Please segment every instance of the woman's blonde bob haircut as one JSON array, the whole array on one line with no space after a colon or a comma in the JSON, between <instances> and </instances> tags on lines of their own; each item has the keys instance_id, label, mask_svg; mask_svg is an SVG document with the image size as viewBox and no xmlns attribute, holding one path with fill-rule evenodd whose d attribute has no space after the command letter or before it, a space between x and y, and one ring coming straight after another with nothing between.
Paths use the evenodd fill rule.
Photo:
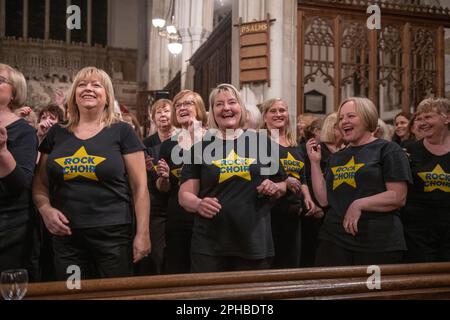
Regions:
<instances>
[{"instance_id":1,"label":"woman's blonde bob haircut","mask_svg":"<svg viewBox=\"0 0 450 320\"><path fill-rule=\"evenodd\" d=\"M12 87L12 99L8 106L12 111L22 107L25 103L27 96L27 84L24 76L21 72L6 64L0 63L0 71L6 71L8 74L8 79L9 83Z\"/></svg>"},{"instance_id":2,"label":"woman's blonde bob haircut","mask_svg":"<svg viewBox=\"0 0 450 320\"><path fill-rule=\"evenodd\" d=\"M379 115L378 117L378 112L374 104L370 99L362 97L351 97L344 100L340 105L337 112L338 115L338 119L340 119L341 110L344 105L349 102L353 102L355 106L356 110L356 114L360 117L365 127L369 132L373 132L377 129L378 121Z\"/></svg>"},{"instance_id":3,"label":"woman's blonde bob haircut","mask_svg":"<svg viewBox=\"0 0 450 320\"><path fill-rule=\"evenodd\" d=\"M286 102L281 99L271 99L264 101L261 106L263 121L264 122L262 128L264 129L268 129L267 124L265 121L265 116L275 103L280 102L285 106L287 111L289 110ZM285 132L286 140L289 145L289 147L295 147L298 145L292 130L290 122L290 116L288 111L288 115L286 123ZM268 132L269 136L271 135L270 129Z\"/></svg>"},{"instance_id":4,"label":"woman's blonde bob haircut","mask_svg":"<svg viewBox=\"0 0 450 320\"><path fill-rule=\"evenodd\" d=\"M173 127L180 128L181 126L178 121L176 115L176 111L175 106L179 100L183 99L186 95L192 95L196 112L196 119L201 122L204 127L206 123L207 117L205 106L204 102L201 96L197 93L193 91L189 90L182 90L174 97L172 107L171 120Z\"/></svg>"},{"instance_id":5,"label":"woman's blonde bob haircut","mask_svg":"<svg viewBox=\"0 0 450 320\"><path fill-rule=\"evenodd\" d=\"M214 111L213 109L218 95L223 92L229 92L237 101L239 105L241 113L239 124L239 128L244 128L247 117L247 110L243 101L240 93L233 85L229 84L220 84L214 89L212 91L209 97L209 107L210 105L208 116L208 129L215 129L220 130L214 116Z\"/></svg>"},{"instance_id":6,"label":"woman's blonde bob haircut","mask_svg":"<svg viewBox=\"0 0 450 320\"><path fill-rule=\"evenodd\" d=\"M321 130L320 139L321 142L331 144L336 144L335 128L338 124L338 116L336 112L334 112L327 115L323 122Z\"/></svg>"},{"instance_id":7,"label":"woman's blonde bob haircut","mask_svg":"<svg viewBox=\"0 0 450 320\"><path fill-rule=\"evenodd\" d=\"M90 80L94 78L99 81L105 90L106 96L106 102L103 113L102 120L106 128L119 121L114 112L114 105L115 99L113 86L110 77L104 70L93 67L85 67L77 73L68 94L67 104L68 122L65 126L71 132L79 124L80 118L80 114L76 100L76 89L81 81Z\"/></svg>"},{"instance_id":8,"label":"woman's blonde bob haircut","mask_svg":"<svg viewBox=\"0 0 450 320\"><path fill-rule=\"evenodd\" d=\"M447 116L450 112L450 100L445 98L427 98L420 102L417 108L416 114L418 115L423 113L434 112L438 113L439 114Z\"/></svg>"}]
</instances>

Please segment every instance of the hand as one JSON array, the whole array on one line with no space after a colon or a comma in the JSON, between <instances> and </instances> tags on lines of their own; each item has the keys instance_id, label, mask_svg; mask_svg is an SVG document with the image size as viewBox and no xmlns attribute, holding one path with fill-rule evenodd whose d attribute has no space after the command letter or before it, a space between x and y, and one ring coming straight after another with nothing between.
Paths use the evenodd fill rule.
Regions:
<instances>
[{"instance_id":1,"label":"hand","mask_svg":"<svg viewBox=\"0 0 450 320\"><path fill-rule=\"evenodd\" d=\"M20 117L24 117L28 116L32 111L33 113L33 111L30 107L26 106L19 108L19 115Z\"/></svg>"},{"instance_id":2,"label":"hand","mask_svg":"<svg viewBox=\"0 0 450 320\"><path fill-rule=\"evenodd\" d=\"M38 125L38 129L37 132L38 137L42 139L47 133L48 131L56 122L49 119L41 121Z\"/></svg>"},{"instance_id":3,"label":"hand","mask_svg":"<svg viewBox=\"0 0 450 320\"><path fill-rule=\"evenodd\" d=\"M306 147L308 155L308 156L311 162L320 163L321 159L321 147L319 143L314 139L311 139L307 142Z\"/></svg>"},{"instance_id":4,"label":"hand","mask_svg":"<svg viewBox=\"0 0 450 320\"><path fill-rule=\"evenodd\" d=\"M162 159L158 161L157 168L156 167L157 175L160 177L167 179L169 178L169 175L170 169L168 165L164 159Z\"/></svg>"},{"instance_id":5,"label":"hand","mask_svg":"<svg viewBox=\"0 0 450 320\"><path fill-rule=\"evenodd\" d=\"M316 209L316 205L315 204L310 197L309 199L305 199L304 202L305 209L307 210L305 216L307 217L311 216L315 216Z\"/></svg>"},{"instance_id":6,"label":"hand","mask_svg":"<svg viewBox=\"0 0 450 320\"><path fill-rule=\"evenodd\" d=\"M7 139L8 137L6 128L1 125L0 126L0 152L8 150L7 149Z\"/></svg>"},{"instance_id":7,"label":"hand","mask_svg":"<svg viewBox=\"0 0 450 320\"><path fill-rule=\"evenodd\" d=\"M68 227L69 221L60 211L53 207L49 206L39 209L45 225L51 234L58 236L69 236L72 234L70 228Z\"/></svg>"},{"instance_id":8,"label":"hand","mask_svg":"<svg viewBox=\"0 0 450 320\"><path fill-rule=\"evenodd\" d=\"M316 206L316 208L313 214L313 217L316 219L322 219L325 215L325 214L322 208L318 206Z\"/></svg>"},{"instance_id":9,"label":"hand","mask_svg":"<svg viewBox=\"0 0 450 320\"><path fill-rule=\"evenodd\" d=\"M220 211L222 207L221 206L217 198L204 198L199 201L196 211L204 218L210 219L214 218Z\"/></svg>"},{"instance_id":10,"label":"hand","mask_svg":"<svg viewBox=\"0 0 450 320\"><path fill-rule=\"evenodd\" d=\"M343 221L343 226L346 232L353 235L355 237L358 232L358 222L362 213L362 210L358 201L359 200L355 200L350 206L347 211Z\"/></svg>"},{"instance_id":11,"label":"hand","mask_svg":"<svg viewBox=\"0 0 450 320\"><path fill-rule=\"evenodd\" d=\"M143 259L143 258L148 256L148 255L151 251L151 246L150 237L148 233L143 233L139 234L138 232L135 237L133 243L133 263L136 263Z\"/></svg>"},{"instance_id":12,"label":"hand","mask_svg":"<svg viewBox=\"0 0 450 320\"><path fill-rule=\"evenodd\" d=\"M154 158L150 156L146 156L145 160L146 166L147 171L151 171L152 170L154 166L153 167L153 162Z\"/></svg>"},{"instance_id":13,"label":"hand","mask_svg":"<svg viewBox=\"0 0 450 320\"><path fill-rule=\"evenodd\" d=\"M289 190L293 193L295 194L299 194L301 191L301 184L299 180L295 178L291 177L288 177L286 180L286 185Z\"/></svg>"},{"instance_id":14,"label":"hand","mask_svg":"<svg viewBox=\"0 0 450 320\"><path fill-rule=\"evenodd\" d=\"M272 181L268 179L265 179L257 188L257 190L260 194L272 197L275 196L279 189L278 185Z\"/></svg>"}]
</instances>

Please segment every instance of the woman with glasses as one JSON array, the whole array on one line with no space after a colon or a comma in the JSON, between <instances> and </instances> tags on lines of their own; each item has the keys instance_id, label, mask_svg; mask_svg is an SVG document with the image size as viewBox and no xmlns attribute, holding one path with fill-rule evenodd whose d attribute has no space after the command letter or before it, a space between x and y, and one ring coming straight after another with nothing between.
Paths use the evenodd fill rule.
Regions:
<instances>
[{"instance_id":1,"label":"woman with glasses","mask_svg":"<svg viewBox=\"0 0 450 320\"><path fill-rule=\"evenodd\" d=\"M181 207L178 200L178 194L180 182L181 172L186 154L194 143L202 139L204 131L203 126L206 126L206 112L202 98L198 93L188 90L183 90L174 97L173 101L171 122L173 126L178 130L171 139L167 139L161 144L160 151L160 159L157 165L157 170L158 178L156 184L158 191L169 194L167 211L166 234L166 262L165 272L170 274L177 273L189 273L191 269L191 261L190 257L191 243L193 220L193 216Z\"/></svg>"},{"instance_id":2,"label":"woman with glasses","mask_svg":"<svg viewBox=\"0 0 450 320\"><path fill-rule=\"evenodd\" d=\"M424 136L423 140L418 141L408 146L407 151L410 156L410 162L414 183L409 186L408 195L406 206L402 214L408 251L407 260L412 263L439 262L450 262L450 133L449 129L450 123L450 100L441 98L429 98L421 102L417 109L415 121Z\"/></svg>"},{"instance_id":3,"label":"woman with glasses","mask_svg":"<svg viewBox=\"0 0 450 320\"><path fill-rule=\"evenodd\" d=\"M234 271L270 268L274 252L271 228L271 217L270 212L273 200L282 197L286 191L285 174L278 161L278 146L265 135L261 135L253 130L243 130L247 118L245 106L237 89L230 84L222 84L213 90L210 96L210 111L208 117L209 130L203 141L192 148L190 163L183 166L182 181L179 194L180 203L195 219L192 240L192 272L211 272Z\"/></svg>"},{"instance_id":4,"label":"woman with glasses","mask_svg":"<svg viewBox=\"0 0 450 320\"><path fill-rule=\"evenodd\" d=\"M26 267L30 246L28 239L30 234L31 209L32 205L31 198L31 185L37 157L38 142L35 129L30 126L25 120L15 115L14 111L24 105L27 92L27 86L23 74L8 65L0 64L0 270L13 269Z\"/></svg>"}]
</instances>

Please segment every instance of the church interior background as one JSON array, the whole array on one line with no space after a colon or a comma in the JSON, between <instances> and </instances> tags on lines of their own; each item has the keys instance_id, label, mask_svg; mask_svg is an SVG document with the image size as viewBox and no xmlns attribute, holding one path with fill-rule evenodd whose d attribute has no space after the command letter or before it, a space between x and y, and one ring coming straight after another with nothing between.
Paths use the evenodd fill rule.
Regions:
<instances>
[{"instance_id":1,"label":"church interior background","mask_svg":"<svg viewBox=\"0 0 450 320\"><path fill-rule=\"evenodd\" d=\"M428 96L450 96L450 0L381 0L377 1L357 0L159 0L0 0L0 62L10 64L24 73L29 84L28 105L38 107L50 103L57 90L67 90L75 73L84 66L92 65L105 69L112 77L118 101L137 114L143 126L147 120L146 108L159 90L167 90L172 94L184 88L196 90L206 99L210 90L220 82L230 82L239 87L239 33L236 25L241 17L243 22L265 20L268 13L274 21L271 27L270 46L270 83L255 83L242 85L241 90L246 103L257 105L266 99L276 97L287 101L293 117L302 112L328 113L336 109L341 99L353 95L364 95L374 100L379 108L381 118L388 121L399 111L413 111L419 101ZM162 17L176 26L177 42L182 43L182 50L177 56L170 53L166 46L174 40L153 26L152 21ZM66 23L68 16L66 9L75 4L81 9L81 29L68 30ZM366 22L371 14L366 11L371 4L379 4L381 15L381 29L367 29Z\"/></svg>"}]
</instances>

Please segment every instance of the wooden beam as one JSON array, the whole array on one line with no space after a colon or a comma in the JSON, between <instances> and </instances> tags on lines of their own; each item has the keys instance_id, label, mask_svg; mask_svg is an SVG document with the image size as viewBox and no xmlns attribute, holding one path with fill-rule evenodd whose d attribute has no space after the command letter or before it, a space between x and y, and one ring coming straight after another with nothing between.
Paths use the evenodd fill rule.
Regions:
<instances>
[{"instance_id":1,"label":"wooden beam","mask_svg":"<svg viewBox=\"0 0 450 320\"><path fill-rule=\"evenodd\" d=\"M342 37L342 19L339 14L334 20L334 101L333 105L334 107L334 111L337 111L341 102L342 94L341 86L342 72L341 73L342 55L341 47L342 43L341 39Z\"/></svg>"},{"instance_id":2,"label":"wooden beam","mask_svg":"<svg viewBox=\"0 0 450 320\"><path fill-rule=\"evenodd\" d=\"M436 77L437 75L436 84L437 88L436 89L438 97L445 97L445 31L443 26L437 27L437 35L436 39L437 43L436 62Z\"/></svg>"},{"instance_id":3,"label":"wooden beam","mask_svg":"<svg viewBox=\"0 0 450 320\"><path fill-rule=\"evenodd\" d=\"M378 86L378 38L376 29L368 30L369 46L369 98L379 109Z\"/></svg>"},{"instance_id":4,"label":"wooden beam","mask_svg":"<svg viewBox=\"0 0 450 320\"><path fill-rule=\"evenodd\" d=\"M402 53L402 65L403 69L402 80L402 112L410 113L411 98L410 94L411 82L411 60L410 62L411 54L411 28L409 23L407 23L403 26Z\"/></svg>"}]
</instances>

